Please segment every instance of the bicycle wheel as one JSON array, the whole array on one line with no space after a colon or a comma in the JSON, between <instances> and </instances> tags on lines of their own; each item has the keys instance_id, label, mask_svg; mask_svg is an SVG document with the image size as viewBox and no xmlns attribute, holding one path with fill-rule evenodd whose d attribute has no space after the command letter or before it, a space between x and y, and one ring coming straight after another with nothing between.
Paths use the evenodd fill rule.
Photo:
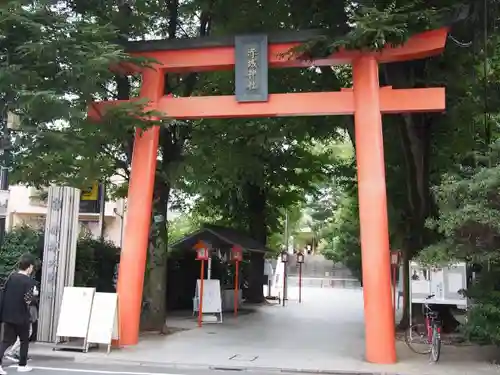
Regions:
<instances>
[{"instance_id":1,"label":"bicycle wheel","mask_svg":"<svg viewBox=\"0 0 500 375\"><path fill-rule=\"evenodd\" d=\"M416 324L409 327L405 332L405 341L407 345L414 353L424 355L429 354L431 350L430 345L428 338L428 333L427 328L425 324Z\"/></svg>"},{"instance_id":2,"label":"bicycle wheel","mask_svg":"<svg viewBox=\"0 0 500 375\"><path fill-rule=\"evenodd\" d=\"M434 326L432 330L432 338L430 356L430 360L435 363L439 361L440 356L441 344L441 337L439 332L437 326Z\"/></svg>"}]
</instances>

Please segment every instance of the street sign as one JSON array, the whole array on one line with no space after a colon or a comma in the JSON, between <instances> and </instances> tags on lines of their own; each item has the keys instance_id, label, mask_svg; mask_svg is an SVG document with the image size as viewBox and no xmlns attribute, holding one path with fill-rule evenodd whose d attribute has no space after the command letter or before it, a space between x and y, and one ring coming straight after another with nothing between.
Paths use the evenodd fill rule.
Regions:
<instances>
[{"instance_id":1,"label":"street sign","mask_svg":"<svg viewBox=\"0 0 500 375\"><path fill-rule=\"evenodd\" d=\"M79 208L81 213L99 213L101 208L100 205L101 205L100 198L104 191L101 186L98 182L94 182L91 186L85 189L81 189L80 204Z\"/></svg>"},{"instance_id":2,"label":"street sign","mask_svg":"<svg viewBox=\"0 0 500 375\"><path fill-rule=\"evenodd\" d=\"M84 189L81 190L81 200L86 201L97 201L99 196L99 184L96 182L94 182L91 187Z\"/></svg>"}]
</instances>

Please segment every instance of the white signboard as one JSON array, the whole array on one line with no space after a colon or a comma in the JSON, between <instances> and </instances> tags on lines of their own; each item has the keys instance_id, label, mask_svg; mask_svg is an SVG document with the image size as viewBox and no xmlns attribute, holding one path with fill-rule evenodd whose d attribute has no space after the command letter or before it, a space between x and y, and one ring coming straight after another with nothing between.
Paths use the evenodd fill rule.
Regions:
<instances>
[{"instance_id":1,"label":"white signboard","mask_svg":"<svg viewBox=\"0 0 500 375\"><path fill-rule=\"evenodd\" d=\"M467 268L465 263L460 263L440 268L430 268L424 267L413 261L410 265L410 279L411 297L412 303L428 303L433 304L456 305L460 307L467 307L467 299L461 295L460 291L467 288ZM426 299L433 294L432 299Z\"/></svg>"},{"instance_id":2,"label":"white signboard","mask_svg":"<svg viewBox=\"0 0 500 375\"><path fill-rule=\"evenodd\" d=\"M95 288L73 287L65 287L64 289L58 322L56 335L57 337L80 338L86 339L87 337L93 301L94 300Z\"/></svg>"},{"instance_id":3,"label":"white signboard","mask_svg":"<svg viewBox=\"0 0 500 375\"><path fill-rule=\"evenodd\" d=\"M266 259L265 261L264 268L264 274L266 277L267 275L269 279L267 280L271 280L272 277L274 272L273 267L270 261Z\"/></svg>"},{"instance_id":4,"label":"white signboard","mask_svg":"<svg viewBox=\"0 0 500 375\"><path fill-rule=\"evenodd\" d=\"M217 279L205 279L203 286L203 298L202 313L215 313L217 314L222 312L222 305L221 292L220 281ZM197 279L197 283L196 296L199 300L201 284L201 280Z\"/></svg>"},{"instance_id":5,"label":"white signboard","mask_svg":"<svg viewBox=\"0 0 500 375\"><path fill-rule=\"evenodd\" d=\"M112 340L117 340L119 336L118 335L118 298L116 293L101 293L99 292L94 294L94 299L91 312L90 321L87 338L87 343L104 344L108 345L108 352L109 352Z\"/></svg>"},{"instance_id":6,"label":"white signboard","mask_svg":"<svg viewBox=\"0 0 500 375\"><path fill-rule=\"evenodd\" d=\"M417 281L412 280L412 293L415 294L424 294L427 296L431 294L430 291L430 284L429 282L424 280L423 281L415 280Z\"/></svg>"},{"instance_id":7,"label":"white signboard","mask_svg":"<svg viewBox=\"0 0 500 375\"><path fill-rule=\"evenodd\" d=\"M464 288L464 277L462 274L458 273L450 273L449 275L448 273L447 293L457 293L462 289Z\"/></svg>"}]
</instances>

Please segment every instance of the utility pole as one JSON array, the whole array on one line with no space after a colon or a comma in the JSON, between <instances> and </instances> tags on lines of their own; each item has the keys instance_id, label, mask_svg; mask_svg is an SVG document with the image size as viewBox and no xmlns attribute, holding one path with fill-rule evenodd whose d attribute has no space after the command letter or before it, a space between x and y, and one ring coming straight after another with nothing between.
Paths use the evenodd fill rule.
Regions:
<instances>
[{"instance_id":1,"label":"utility pole","mask_svg":"<svg viewBox=\"0 0 500 375\"><path fill-rule=\"evenodd\" d=\"M285 247L287 252L289 251L288 246L289 248L289 226L288 211L286 211L285 214Z\"/></svg>"},{"instance_id":2,"label":"utility pole","mask_svg":"<svg viewBox=\"0 0 500 375\"><path fill-rule=\"evenodd\" d=\"M285 250L288 255L289 249L289 225L288 212L286 209L285 216ZM288 275L287 274L287 270L288 262L284 264L284 283L283 288L284 286L283 301L283 306L285 306L285 302L287 299L287 294L288 290L287 279Z\"/></svg>"},{"instance_id":3,"label":"utility pole","mask_svg":"<svg viewBox=\"0 0 500 375\"><path fill-rule=\"evenodd\" d=\"M8 177L8 170L6 166L5 167L6 161L6 150L2 148L3 158L3 164L0 169L0 247L3 242L5 236L6 228L6 218L8 214L8 202L9 198Z\"/></svg>"},{"instance_id":4,"label":"utility pole","mask_svg":"<svg viewBox=\"0 0 500 375\"><path fill-rule=\"evenodd\" d=\"M101 241L104 241L105 219L105 201L106 203L105 195L106 193L105 188L105 184L101 182L99 189L100 192L99 197L99 237Z\"/></svg>"}]
</instances>

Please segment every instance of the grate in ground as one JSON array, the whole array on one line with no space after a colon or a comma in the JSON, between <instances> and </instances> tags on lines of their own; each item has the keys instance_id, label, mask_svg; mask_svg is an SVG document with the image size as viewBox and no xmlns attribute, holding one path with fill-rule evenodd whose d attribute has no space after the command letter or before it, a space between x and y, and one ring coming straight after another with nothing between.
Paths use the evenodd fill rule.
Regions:
<instances>
[{"instance_id":1,"label":"grate in ground","mask_svg":"<svg viewBox=\"0 0 500 375\"><path fill-rule=\"evenodd\" d=\"M243 362L254 362L258 357L259 356L247 355L236 354L228 358L231 360Z\"/></svg>"}]
</instances>

